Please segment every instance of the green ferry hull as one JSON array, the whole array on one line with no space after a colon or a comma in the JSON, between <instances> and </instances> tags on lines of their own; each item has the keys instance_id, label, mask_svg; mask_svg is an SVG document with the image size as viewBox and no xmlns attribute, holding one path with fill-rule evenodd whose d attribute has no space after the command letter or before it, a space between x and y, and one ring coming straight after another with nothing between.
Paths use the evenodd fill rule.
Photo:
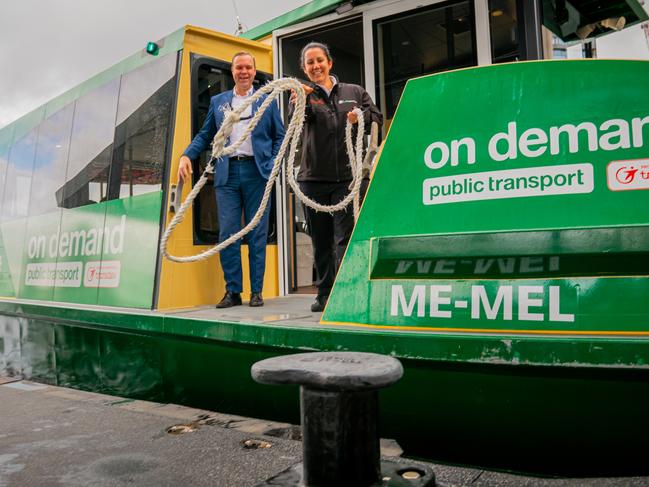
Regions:
<instances>
[{"instance_id":1,"label":"green ferry hull","mask_svg":"<svg viewBox=\"0 0 649 487\"><path fill-rule=\"evenodd\" d=\"M649 370L644 366L629 367L625 362L644 353L646 342L638 340L472 337L379 332L350 327L230 322L190 318L183 314L135 313L123 311L65 309L53 306L4 301L0 303L3 324L0 344L0 373L57 385L165 403L174 403L271 420L299 423L298 388L257 385L250 377L250 365L268 357L311 350L356 350L390 354L401 359L405 370L403 380L380 394L381 435L396 439L408 455L444 462L549 475L583 476L646 475L649 471L644 459L649 403ZM606 364L585 364L569 358L599 349ZM555 365L535 363L534 355L543 353L557 357ZM508 363L504 359L506 352L514 359Z\"/></svg>"}]
</instances>

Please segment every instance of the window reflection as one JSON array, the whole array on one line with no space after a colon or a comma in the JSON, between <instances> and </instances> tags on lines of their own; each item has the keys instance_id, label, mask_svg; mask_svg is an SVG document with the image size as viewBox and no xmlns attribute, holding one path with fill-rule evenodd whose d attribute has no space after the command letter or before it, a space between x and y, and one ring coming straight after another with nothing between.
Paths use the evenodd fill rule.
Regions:
<instances>
[{"instance_id":1,"label":"window reflection","mask_svg":"<svg viewBox=\"0 0 649 487\"><path fill-rule=\"evenodd\" d=\"M375 35L377 50L377 100L387 120L392 118L404 87L408 79L426 74L475 65L476 59L474 44L474 21L470 2L464 1L442 7L435 7L375 22Z\"/></svg>"},{"instance_id":2,"label":"window reflection","mask_svg":"<svg viewBox=\"0 0 649 487\"><path fill-rule=\"evenodd\" d=\"M57 190L56 196L59 206L66 208L73 208L99 202L105 200L107 193L108 171L111 160L112 148L119 84L119 77L85 95L76 102L70 147L70 151L66 182L64 186Z\"/></svg>"},{"instance_id":3,"label":"window reflection","mask_svg":"<svg viewBox=\"0 0 649 487\"><path fill-rule=\"evenodd\" d=\"M494 64L498 63L515 61L520 58L517 17L516 0L489 0L489 11L490 29L492 49L492 59Z\"/></svg>"},{"instance_id":4,"label":"window reflection","mask_svg":"<svg viewBox=\"0 0 649 487\"><path fill-rule=\"evenodd\" d=\"M0 131L0 205L2 205L5 186L6 175L8 163L9 152L13 136L13 129L5 129ZM0 210L0 216L2 213L1 208Z\"/></svg>"},{"instance_id":5,"label":"window reflection","mask_svg":"<svg viewBox=\"0 0 649 487\"><path fill-rule=\"evenodd\" d=\"M55 195L56 190L64 184L68 159L69 145L72 124L73 104L70 104L45 120L40 126L34 165L34 177L32 182L31 199L29 206L29 215L33 216L51 212L58 209L58 204Z\"/></svg>"},{"instance_id":6,"label":"window reflection","mask_svg":"<svg viewBox=\"0 0 649 487\"><path fill-rule=\"evenodd\" d=\"M322 42L328 46L334 60L333 74L339 77L342 82L364 85L363 31L362 20L356 19L351 21L319 28L282 39L282 72L284 76L291 76L303 79L307 79L300 65L300 54L303 47L311 41Z\"/></svg>"},{"instance_id":7,"label":"window reflection","mask_svg":"<svg viewBox=\"0 0 649 487\"><path fill-rule=\"evenodd\" d=\"M14 142L10 151L6 175L4 198L2 209L2 220L4 221L27 216L28 212L31 183L33 171L35 148L38 130L38 126Z\"/></svg>"},{"instance_id":8,"label":"window reflection","mask_svg":"<svg viewBox=\"0 0 649 487\"><path fill-rule=\"evenodd\" d=\"M16 237L9 232L5 232L4 226L0 224L0 296L15 296L14 287L12 281L12 277L8 263L10 262L7 257L6 242L4 242ZM5 129L4 131L0 130L0 205L2 205L5 185L6 174L8 163L9 150L14 131L10 129ZM0 207L0 216L3 214L2 209Z\"/></svg>"},{"instance_id":9,"label":"window reflection","mask_svg":"<svg viewBox=\"0 0 649 487\"><path fill-rule=\"evenodd\" d=\"M147 64L136 70L123 75L120 89L115 136L115 145L109 195L109 199L128 197L160 190L173 108L175 93L176 54L174 53Z\"/></svg>"}]
</instances>

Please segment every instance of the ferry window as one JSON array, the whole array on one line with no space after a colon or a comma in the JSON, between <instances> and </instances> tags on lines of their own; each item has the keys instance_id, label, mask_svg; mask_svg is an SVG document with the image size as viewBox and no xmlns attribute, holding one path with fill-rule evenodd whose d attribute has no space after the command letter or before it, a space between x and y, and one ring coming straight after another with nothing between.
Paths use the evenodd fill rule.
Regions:
<instances>
[{"instance_id":1,"label":"ferry window","mask_svg":"<svg viewBox=\"0 0 649 487\"><path fill-rule=\"evenodd\" d=\"M376 87L377 101L387 121L392 118L407 80L411 78L427 74L476 65L477 61L475 45L474 16L472 6L473 2L462 1L418 10L374 21L374 35L376 50Z\"/></svg>"},{"instance_id":2,"label":"ferry window","mask_svg":"<svg viewBox=\"0 0 649 487\"><path fill-rule=\"evenodd\" d=\"M30 216L39 215L57 210L59 206L56 199L56 191L64 184L67 164L73 112L73 104L70 104L49 117L40 126L34 165L34 177L32 183L29 211Z\"/></svg>"},{"instance_id":3,"label":"ferry window","mask_svg":"<svg viewBox=\"0 0 649 487\"><path fill-rule=\"evenodd\" d=\"M10 150L6 174L5 185L4 199L2 207L2 220L4 221L27 216L33 171L35 148L38 131L38 126L14 142Z\"/></svg>"},{"instance_id":4,"label":"ferry window","mask_svg":"<svg viewBox=\"0 0 649 487\"><path fill-rule=\"evenodd\" d=\"M306 44L312 41L321 42L329 46L334 63L332 74L337 75L342 82L364 85L364 69L362 19L354 19L353 21L320 28L316 31L311 31L282 39L282 75L306 79L305 75L300 66L300 61L299 57L302 49Z\"/></svg>"},{"instance_id":5,"label":"ferry window","mask_svg":"<svg viewBox=\"0 0 649 487\"><path fill-rule=\"evenodd\" d=\"M122 76L118 104L113 157L110 178L108 199L123 198L161 190L163 171L165 164L175 96L175 81L177 54L173 53L160 58Z\"/></svg>"},{"instance_id":6,"label":"ferry window","mask_svg":"<svg viewBox=\"0 0 649 487\"><path fill-rule=\"evenodd\" d=\"M492 59L494 64L499 63L515 61L520 58L517 15L516 0L489 0L489 16L492 51Z\"/></svg>"},{"instance_id":7,"label":"ferry window","mask_svg":"<svg viewBox=\"0 0 649 487\"><path fill-rule=\"evenodd\" d=\"M234 84L229 63L209 58L192 55L192 138L200 131L208 112L211 98L224 91L234 89ZM212 174L194 202L194 244L213 244L218 241L219 229ZM195 184L203 173L210 158L209 150L200 155L198 162L194 160L193 176ZM271 204L268 242L273 243L276 238L275 198L272 194L268 204ZM272 79L271 75L258 71L254 83L256 89Z\"/></svg>"},{"instance_id":8,"label":"ferry window","mask_svg":"<svg viewBox=\"0 0 649 487\"><path fill-rule=\"evenodd\" d=\"M108 171L110 166L120 78L116 78L85 95L76 101L70 147L70 152L66 179L66 183L56 192L57 201L60 207L67 208L74 208L106 200L107 194Z\"/></svg>"},{"instance_id":9,"label":"ferry window","mask_svg":"<svg viewBox=\"0 0 649 487\"><path fill-rule=\"evenodd\" d=\"M13 130L9 129L0 130L0 216L2 213L2 205L5 185L5 181L8 163L9 151L11 144L11 140L13 137Z\"/></svg>"}]
</instances>

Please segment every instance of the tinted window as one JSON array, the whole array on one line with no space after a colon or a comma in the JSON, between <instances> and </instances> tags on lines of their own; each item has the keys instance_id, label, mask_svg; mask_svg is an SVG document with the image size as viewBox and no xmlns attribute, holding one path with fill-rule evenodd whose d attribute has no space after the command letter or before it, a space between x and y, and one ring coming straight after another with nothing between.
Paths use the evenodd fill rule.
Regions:
<instances>
[{"instance_id":1,"label":"tinted window","mask_svg":"<svg viewBox=\"0 0 649 487\"><path fill-rule=\"evenodd\" d=\"M109 199L126 197L161 190L162 177L175 95L175 76L177 55L173 53L122 76L119 98L114 150Z\"/></svg>"},{"instance_id":2,"label":"tinted window","mask_svg":"<svg viewBox=\"0 0 649 487\"><path fill-rule=\"evenodd\" d=\"M72 124L73 110L72 103L46 119L40 126L34 165L34 171L35 177L33 178L29 208L29 214L33 216L51 212L59 208L56 197L56 191L64 184L68 157L70 136Z\"/></svg>"},{"instance_id":3,"label":"tinted window","mask_svg":"<svg viewBox=\"0 0 649 487\"><path fill-rule=\"evenodd\" d=\"M0 214L2 214L1 208L3 201L3 199L7 167L8 163L9 152L13 136L13 129L0 130Z\"/></svg>"},{"instance_id":4,"label":"tinted window","mask_svg":"<svg viewBox=\"0 0 649 487\"><path fill-rule=\"evenodd\" d=\"M193 137L197 134L204 122L209 109L210 101L212 97L224 91L233 89L234 83L228 64L222 63L212 63L202 60L198 65L194 95L195 107L193 114ZM194 215L197 243L213 243L217 241L219 229L213 182L213 176L209 174L207 183L202 189L195 203ZM209 151L205 151L200 156L194 171L195 183L202 174L210 157Z\"/></svg>"},{"instance_id":5,"label":"tinted window","mask_svg":"<svg viewBox=\"0 0 649 487\"><path fill-rule=\"evenodd\" d=\"M392 118L404 87L408 79L427 74L476 65L476 56L474 46L474 19L471 2L463 1L449 5L432 7L376 21L374 25L375 44L377 51L377 84L376 89L377 101L382 110L386 120Z\"/></svg>"},{"instance_id":6,"label":"tinted window","mask_svg":"<svg viewBox=\"0 0 649 487\"><path fill-rule=\"evenodd\" d=\"M515 61L520 58L517 17L516 0L489 0L489 14L493 64L498 63Z\"/></svg>"},{"instance_id":7,"label":"tinted window","mask_svg":"<svg viewBox=\"0 0 649 487\"><path fill-rule=\"evenodd\" d=\"M57 190L56 195L58 205L65 208L73 208L105 200L107 195L108 170L111 160L119 84L119 77L79 98L76 103L71 136L69 160L65 184Z\"/></svg>"},{"instance_id":8,"label":"tinted window","mask_svg":"<svg viewBox=\"0 0 649 487\"><path fill-rule=\"evenodd\" d=\"M307 76L300 67L300 54L303 47L311 41L322 42L329 47L334 63L332 71L342 82L364 85L363 33L362 28L362 20L357 19L353 21L326 27L282 39L282 76L291 76L306 80Z\"/></svg>"},{"instance_id":9,"label":"tinted window","mask_svg":"<svg viewBox=\"0 0 649 487\"><path fill-rule=\"evenodd\" d=\"M38 126L14 142L10 151L6 175L4 198L2 209L2 220L9 220L27 216L28 212L29 200L34 161L35 146L38 132Z\"/></svg>"}]
</instances>

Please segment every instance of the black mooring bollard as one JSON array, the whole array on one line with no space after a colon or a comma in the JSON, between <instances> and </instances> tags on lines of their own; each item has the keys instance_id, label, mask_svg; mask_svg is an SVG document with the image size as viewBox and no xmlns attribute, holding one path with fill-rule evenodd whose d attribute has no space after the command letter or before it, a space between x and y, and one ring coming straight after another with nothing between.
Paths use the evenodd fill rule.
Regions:
<instances>
[{"instance_id":1,"label":"black mooring bollard","mask_svg":"<svg viewBox=\"0 0 649 487\"><path fill-rule=\"evenodd\" d=\"M392 357L369 353L347 352L318 352L277 357L255 363L252 367L252 376L255 381L266 384L295 384L301 386L301 416L303 440L303 465L294 467L261 485L303 485L308 487L331 486L343 486L366 487L378 485L399 485L434 486L434 475L430 470L425 471L418 467L409 472L406 465L396 462L384 462L383 473L380 458L378 423L378 389L389 386L401 378L403 369L399 361ZM412 483L404 472L410 473L417 482Z\"/></svg>"}]
</instances>

